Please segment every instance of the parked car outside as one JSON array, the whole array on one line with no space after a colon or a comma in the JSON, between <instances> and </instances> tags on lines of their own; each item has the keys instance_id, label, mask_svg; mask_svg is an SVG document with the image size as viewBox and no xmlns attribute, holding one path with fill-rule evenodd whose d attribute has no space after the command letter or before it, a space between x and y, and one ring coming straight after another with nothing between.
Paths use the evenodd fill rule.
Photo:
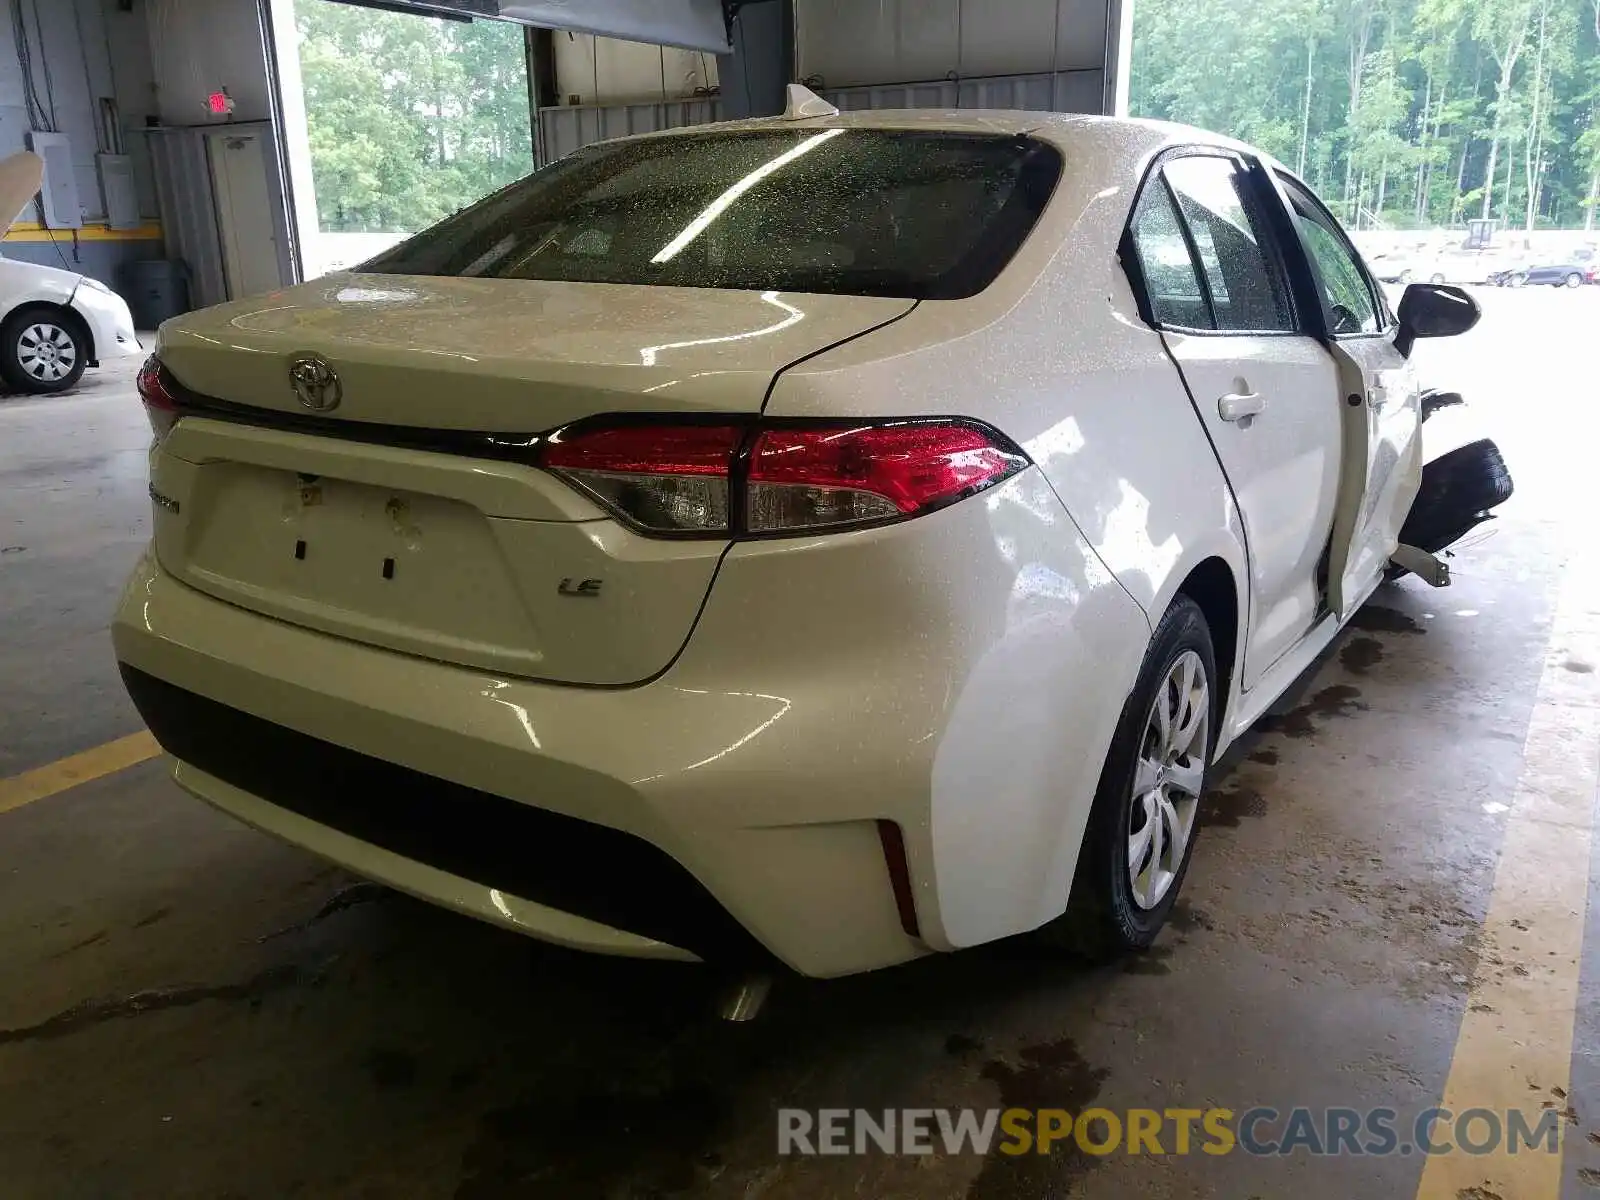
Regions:
<instances>
[{"instance_id":1,"label":"parked car outside","mask_svg":"<svg viewBox=\"0 0 1600 1200\"><path fill-rule=\"evenodd\" d=\"M1417 281L1423 281L1439 284L1452 281L1448 263L1443 255L1424 250L1409 253L1402 251L1377 254L1368 260L1371 268L1381 282L1404 284Z\"/></svg>"},{"instance_id":2,"label":"parked car outside","mask_svg":"<svg viewBox=\"0 0 1600 1200\"><path fill-rule=\"evenodd\" d=\"M1589 266L1574 259L1534 264L1523 268L1510 279L1510 286L1537 285L1562 286L1570 288L1581 287L1587 280Z\"/></svg>"},{"instance_id":3,"label":"parked car outside","mask_svg":"<svg viewBox=\"0 0 1600 1200\"><path fill-rule=\"evenodd\" d=\"M70 270L14 261L0 255L0 383L10 390L36 394L56 393L75 386L88 366L98 366L102 359L141 352L128 305L110 287L93 278ZM0 211L13 214L21 211L41 186L42 160L26 150L0 163Z\"/></svg>"},{"instance_id":4,"label":"parked car outside","mask_svg":"<svg viewBox=\"0 0 1600 1200\"><path fill-rule=\"evenodd\" d=\"M536 937L611 954L734 962L777 960L814 977L861 971L1047 926L1097 948L1146 948L1169 916L1188 868L1210 765L1324 650L1384 577L1422 477L1414 338L1464 332L1478 311L1461 289L1413 283L1395 314L1337 220L1290 170L1247 145L1174 125L1064 115L836 110L797 88L786 117L627 138L587 147L344 274L168 321L139 383L152 425L153 544L132 575L112 632L128 691L189 791L245 822L403 890Z\"/></svg>"}]
</instances>

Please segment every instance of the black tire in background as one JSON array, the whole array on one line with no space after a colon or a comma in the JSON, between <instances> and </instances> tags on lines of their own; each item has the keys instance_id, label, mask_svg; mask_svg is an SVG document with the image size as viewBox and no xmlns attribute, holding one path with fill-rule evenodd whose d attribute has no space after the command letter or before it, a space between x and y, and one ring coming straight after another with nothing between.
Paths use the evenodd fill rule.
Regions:
<instances>
[{"instance_id":1,"label":"black tire in background","mask_svg":"<svg viewBox=\"0 0 1600 1200\"><path fill-rule=\"evenodd\" d=\"M1570 288L1576 288L1582 285L1584 281L1582 275L1577 272L1571 272L1565 277L1564 284Z\"/></svg>"},{"instance_id":2,"label":"black tire in background","mask_svg":"<svg viewBox=\"0 0 1600 1200\"><path fill-rule=\"evenodd\" d=\"M1199 788L1201 796L1176 876L1158 903L1147 909L1135 902L1129 870L1129 832L1133 811L1135 773L1157 692L1166 686L1171 668L1189 651L1196 653L1202 663L1208 695L1206 758L1214 751L1219 715L1223 704L1210 629L1198 604L1181 593L1167 610L1154 633L1134 687L1122 709L1093 804L1066 912L1042 930L1050 941L1095 960L1149 947L1168 919L1187 872L1199 826L1209 762Z\"/></svg>"},{"instance_id":3,"label":"black tire in background","mask_svg":"<svg viewBox=\"0 0 1600 1200\"><path fill-rule=\"evenodd\" d=\"M77 384L89 362L89 337L81 319L69 310L52 305L35 304L18 308L0 323L0 377L13 390L34 394L51 394L67 390Z\"/></svg>"}]
</instances>

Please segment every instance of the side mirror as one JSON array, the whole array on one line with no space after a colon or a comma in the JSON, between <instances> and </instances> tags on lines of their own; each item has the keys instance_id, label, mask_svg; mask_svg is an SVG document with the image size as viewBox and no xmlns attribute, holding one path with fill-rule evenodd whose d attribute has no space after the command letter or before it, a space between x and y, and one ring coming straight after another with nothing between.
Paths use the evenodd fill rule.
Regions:
<instances>
[{"instance_id":1,"label":"side mirror","mask_svg":"<svg viewBox=\"0 0 1600 1200\"><path fill-rule=\"evenodd\" d=\"M1476 325L1481 314L1477 302L1462 288L1447 284L1414 283L1407 286L1398 307L1399 330L1395 344L1402 356L1409 356L1416 339L1453 336L1465 333Z\"/></svg>"}]
</instances>

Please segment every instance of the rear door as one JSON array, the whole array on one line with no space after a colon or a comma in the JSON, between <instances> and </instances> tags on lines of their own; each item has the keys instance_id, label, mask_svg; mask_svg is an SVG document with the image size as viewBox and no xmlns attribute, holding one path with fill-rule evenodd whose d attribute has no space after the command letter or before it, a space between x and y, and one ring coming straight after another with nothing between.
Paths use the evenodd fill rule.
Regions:
<instances>
[{"instance_id":1,"label":"rear door","mask_svg":"<svg viewBox=\"0 0 1600 1200\"><path fill-rule=\"evenodd\" d=\"M1276 173L1307 261L1326 332L1326 343L1336 363L1341 397L1343 459L1329 568L1329 604L1344 620L1380 580L1420 482L1422 451L1420 436L1420 396L1416 372L1394 345L1397 323L1384 297L1336 220L1304 185L1282 171Z\"/></svg>"},{"instance_id":2,"label":"rear door","mask_svg":"<svg viewBox=\"0 0 1600 1200\"><path fill-rule=\"evenodd\" d=\"M1130 230L1151 313L1182 376L1236 498L1244 523L1250 572L1249 603L1242 684L1247 689L1309 630L1321 611L1320 563L1334 517L1341 440L1337 374L1324 347L1297 328L1286 277L1241 157L1205 150L1168 158L1146 183Z\"/></svg>"}]
</instances>

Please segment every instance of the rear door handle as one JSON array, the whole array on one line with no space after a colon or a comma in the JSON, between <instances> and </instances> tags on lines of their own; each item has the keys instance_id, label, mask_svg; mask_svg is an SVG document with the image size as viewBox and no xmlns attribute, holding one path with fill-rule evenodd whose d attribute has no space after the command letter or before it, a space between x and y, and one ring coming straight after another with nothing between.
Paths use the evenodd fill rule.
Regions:
<instances>
[{"instance_id":1,"label":"rear door handle","mask_svg":"<svg viewBox=\"0 0 1600 1200\"><path fill-rule=\"evenodd\" d=\"M1229 393L1219 398L1217 405L1220 418L1225 421L1238 422L1259 414L1265 409L1264 401L1259 392Z\"/></svg>"}]
</instances>

